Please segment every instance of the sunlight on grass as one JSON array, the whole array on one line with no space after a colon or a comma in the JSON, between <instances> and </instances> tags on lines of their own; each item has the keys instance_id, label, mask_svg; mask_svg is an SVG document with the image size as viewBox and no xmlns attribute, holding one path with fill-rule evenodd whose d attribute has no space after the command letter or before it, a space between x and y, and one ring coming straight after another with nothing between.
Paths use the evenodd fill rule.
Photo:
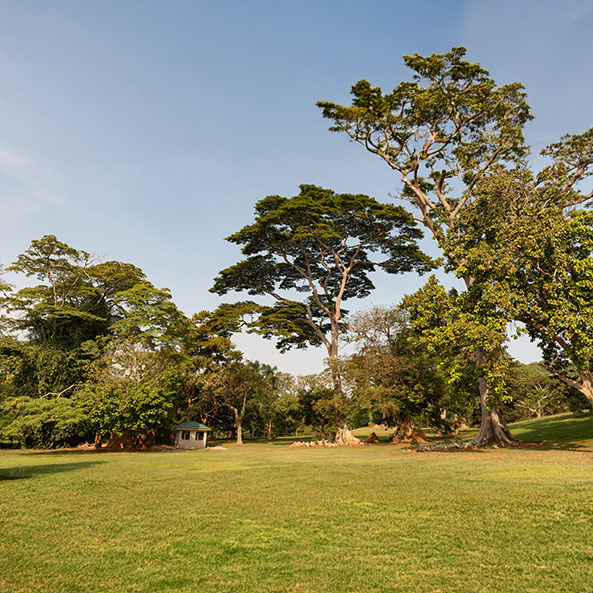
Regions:
<instances>
[{"instance_id":1,"label":"sunlight on grass","mask_svg":"<svg viewBox=\"0 0 593 593\"><path fill-rule=\"evenodd\" d=\"M590 537L593 526L593 419L563 416L514 425L513 432L522 439L546 441L549 447L454 453L408 453L387 445L337 449L291 449L285 445L257 443L225 450L125 454L0 452L0 592L194 592L230 593L367 591L491 593L588 591L593 580L593 548Z\"/></svg>"}]
</instances>

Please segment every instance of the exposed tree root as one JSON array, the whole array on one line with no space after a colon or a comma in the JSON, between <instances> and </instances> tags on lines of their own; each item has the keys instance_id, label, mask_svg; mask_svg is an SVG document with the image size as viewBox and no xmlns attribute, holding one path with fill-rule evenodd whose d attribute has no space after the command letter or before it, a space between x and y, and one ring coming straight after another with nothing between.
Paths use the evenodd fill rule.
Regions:
<instances>
[{"instance_id":1,"label":"exposed tree root","mask_svg":"<svg viewBox=\"0 0 593 593\"><path fill-rule=\"evenodd\" d=\"M392 443L396 444L409 442L414 443L427 443L429 442L424 432L419 428L409 423L401 424L397 426L392 436Z\"/></svg>"},{"instance_id":2,"label":"exposed tree root","mask_svg":"<svg viewBox=\"0 0 593 593\"><path fill-rule=\"evenodd\" d=\"M339 446L357 445L362 443L359 439L353 435L349 428L345 424L339 428L334 438L334 442Z\"/></svg>"},{"instance_id":3,"label":"exposed tree root","mask_svg":"<svg viewBox=\"0 0 593 593\"><path fill-rule=\"evenodd\" d=\"M148 449L154 446L156 435L156 430L153 429L141 434L125 433L120 435L115 432L111 432L107 443L105 449L113 451L122 450L127 450ZM99 441L99 448L101 445Z\"/></svg>"},{"instance_id":4,"label":"exposed tree root","mask_svg":"<svg viewBox=\"0 0 593 593\"><path fill-rule=\"evenodd\" d=\"M355 446L366 445L367 443L363 442L352 434L352 433L346 425L339 428L333 440L329 441L325 439L307 442L305 441L295 442L290 445L291 448L312 447L334 447Z\"/></svg>"},{"instance_id":5,"label":"exposed tree root","mask_svg":"<svg viewBox=\"0 0 593 593\"><path fill-rule=\"evenodd\" d=\"M513 437L505 421L499 414L495 407L490 410L483 410L481 426L479 432L474 438L467 442L458 442L460 441L439 443L418 448L417 451L421 452L436 451L445 451L468 450L490 448L520 447L526 445Z\"/></svg>"}]
</instances>

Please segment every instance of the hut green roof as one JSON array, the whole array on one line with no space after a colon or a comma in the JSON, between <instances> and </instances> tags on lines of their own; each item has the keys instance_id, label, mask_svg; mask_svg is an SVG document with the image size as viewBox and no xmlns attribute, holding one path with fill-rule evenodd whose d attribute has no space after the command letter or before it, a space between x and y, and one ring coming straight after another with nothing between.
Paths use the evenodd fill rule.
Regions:
<instances>
[{"instance_id":1,"label":"hut green roof","mask_svg":"<svg viewBox=\"0 0 593 593\"><path fill-rule=\"evenodd\" d=\"M175 430L198 430L209 431L213 429L204 425L198 422L193 421L189 421L175 426Z\"/></svg>"}]
</instances>

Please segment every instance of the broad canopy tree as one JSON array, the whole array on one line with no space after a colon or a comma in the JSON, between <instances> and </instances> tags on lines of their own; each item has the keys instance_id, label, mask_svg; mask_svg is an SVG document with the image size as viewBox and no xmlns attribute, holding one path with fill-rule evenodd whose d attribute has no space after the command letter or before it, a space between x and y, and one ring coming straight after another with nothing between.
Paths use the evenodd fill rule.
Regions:
<instances>
[{"instance_id":1,"label":"broad canopy tree","mask_svg":"<svg viewBox=\"0 0 593 593\"><path fill-rule=\"evenodd\" d=\"M40 282L35 286L23 288L13 293L8 293L3 300L7 311L12 314L11 321L14 329L25 331L33 342L64 349L70 349L98 336L108 334L111 324L124 316L121 294L146 281L144 273L138 268L130 264L114 261L96 263L98 258L85 251L76 249L60 241L54 235L46 235L40 239L32 241L31 245L7 270L35 278Z\"/></svg>"},{"instance_id":2,"label":"broad canopy tree","mask_svg":"<svg viewBox=\"0 0 593 593\"><path fill-rule=\"evenodd\" d=\"M472 290L460 292L454 289L447 291L435 276L431 276L422 288L404 298L401 305L409 316L411 331L415 339L434 356L439 368L446 377L450 388L456 395L457 404L465 408L464 401L479 391L480 399L481 428L478 439L473 440L472 445L497 442L502 445L510 445L514 441L496 404L507 403L508 399L507 379L510 360L505 350L507 318L499 313L493 303L487 303L479 299L477 303ZM489 401L482 396L488 392Z\"/></svg>"},{"instance_id":3,"label":"broad canopy tree","mask_svg":"<svg viewBox=\"0 0 593 593\"><path fill-rule=\"evenodd\" d=\"M457 238L449 247L456 256L464 255L465 261L460 269L476 278L476 284L470 289L480 292L481 301L496 309L504 318L522 322L531 338L539 343L547 364L563 381L583 394L593 408L593 301L591 297L593 285L593 212L586 207L593 193L583 189L583 181L593 170L593 128L584 134L567 136L544 151L556 161L537 175L524 168L512 170L497 168L476 186L474 202L456 222Z\"/></svg>"},{"instance_id":4,"label":"broad canopy tree","mask_svg":"<svg viewBox=\"0 0 593 593\"><path fill-rule=\"evenodd\" d=\"M131 264L114 261L98 262L96 257L84 251L76 249L60 241L52 234L31 242L31 246L7 269L37 280L37 284L14 291L4 291L2 304L8 314L3 325L25 337L25 341L16 339L10 347L22 362L15 374L13 384L17 392L27 395L47 397L72 393L72 389L85 381L90 363L100 355L112 332L112 326L126 316L125 294L139 284L147 282L142 271Z\"/></svg>"},{"instance_id":5,"label":"broad canopy tree","mask_svg":"<svg viewBox=\"0 0 593 593\"><path fill-rule=\"evenodd\" d=\"M256 221L226 239L241 246L245 259L222 271L215 281L212 291L222 295L232 291L245 291L252 296L267 295L276 301L274 305L236 304L239 313L251 312L255 317L247 324L248 330L269 338L278 337L277 346L282 350L323 344L328 354L336 405L340 403L344 396L338 361L340 336L343 330L344 311L343 303L349 299L366 297L374 287L369 275L376 270L399 273L413 270L422 273L431 267L432 262L418 247L416 242L422 235L409 214L401 207L383 204L365 195L337 194L331 190L311 185L302 185L296 197L267 196L255 205ZM232 315L233 307L227 307L226 312Z\"/></svg>"},{"instance_id":6,"label":"broad canopy tree","mask_svg":"<svg viewBox=\"0 0 593 593\"><path fill-rule=\"evenodd\" d=\"M162 426L172 419L174 401L182 372L182 352L193 324L175 306L167 289L158 289L149 282L141 270L131 264L116 261L98 262L95 256L67 245L51 234L37 240L10 266L9 270L37 279L38 284L13 291L3 290L2 306L9 312L4 324L18 333L4 338L0 346L0 367L3 390L7 397L7 417L12 418L12 435L20 434L23 442L29 442L34 434L37 444L63 442L66 434L77 437L81 431L94 430L98 444L102 435L120 432L137 433ZM74 429L73 418L85 420ZM55 410L55 422L51 422L51 410ZM68 433L62 428L67 424L70 428ZM40 405L37 398L48 402Z\"/></svg>"},{"instance_id":7,"label":"broad canopy tree","mask_svg":"<svg viewBox=\"0 0 593 593\"><path fill-rule=\"evenodd\" d=\"M523 87L520 82L499 86L479 64L464 60L466 48L454 47L450 52L425 57L418 55L404 56L404 62L413 71L412 80L402 82L388 93L363 79L351 87L352 101L349 107L326 101L318 102L324 117L332 121L330 130L343 133L383 160L398 176L402 183L400 197L411 202L416 210L415 218L429 230L448 257L448 265L460 275L469 289L476 279L468 269L461 270L466 258L462 252L448 250L450 243L457 238L456 221L464 210L474 201L476 185L498 164L521 163L528 151L523 134L523 127L532 118ZM481 428L473 443L481 445L491 442L509 443L514 440L496 409L495 395L487 380L490 353L479 351L477 344L473 361L484 369L479 384L482 414ZM580 163L576 162L575 175L579 170Z\"/></svg>"}]
</instances>

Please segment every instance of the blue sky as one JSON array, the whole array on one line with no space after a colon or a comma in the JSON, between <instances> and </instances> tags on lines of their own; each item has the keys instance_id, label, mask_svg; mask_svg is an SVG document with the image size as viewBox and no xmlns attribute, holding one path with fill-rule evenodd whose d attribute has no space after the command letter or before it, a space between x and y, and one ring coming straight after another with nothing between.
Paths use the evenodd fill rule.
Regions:
<instances>
[{"instance_id":1,"label":"blue sky","mask_svg":"<svg viewBox=\"0 0 593 593\"><path fill-rule=\"evenodd\" d=\"M187 313L216 307L220 298L207 292L217 271L237 261L240 252L223 238L251 221L254 202L269 194L296 195L300 183L314 183L342 192L362 192L385 201L399 184L387 167L339 135L330 133L315 104L316 100L348 101L348 89L361 77L388 89L408 76L400 56L405 54L443 52L455 45L466 45L469 59L481 62L500 84L520 80L526 85L535 119L526 128L537 165L539 149L567 132L581 132L593 126L593 0L468 2L328 1L324 2L139 0L88 2L57 0L0 0L0 200L0 261L6 266L35 239L51 233L74 247L141 266L154 284L171 288L176 303ZM281 354L259 337L237 339L249 358L258 358L296 374L321 370L322 350ZM424 282L413 275L394 277L376 276L377 291L363 304L392 304ZM511 345L514 355L526 362L538 358L536 349L524 339Z\"/></svg>"}]
</instances>

